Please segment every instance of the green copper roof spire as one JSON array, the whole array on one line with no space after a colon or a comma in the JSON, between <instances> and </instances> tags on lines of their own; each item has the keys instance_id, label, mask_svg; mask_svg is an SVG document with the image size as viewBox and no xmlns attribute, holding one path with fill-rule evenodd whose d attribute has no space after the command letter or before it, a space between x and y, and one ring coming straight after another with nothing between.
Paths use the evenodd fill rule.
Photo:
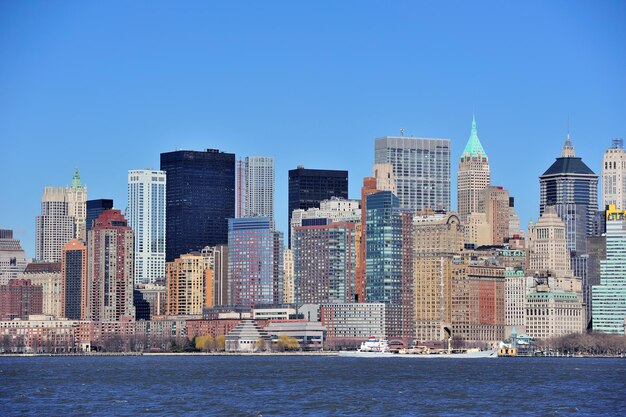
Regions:
<instances>
[{"instance_id":1,"label":"green copper roof spire","mask_svg":"<svg viewBox=\"0 0 626 417\"><path fill-rule=\"evenodd\" d=\"M475 119L475 117L473 114L471 133L461 157L477 157L480 155L486 157L487 156L478 137Z\"/></svg>"},{"instance_id":2,"label":"green copper roof spire","mask_svg":"<svg viewBox=\"0 0 626 417\"><path fill-rule=\"evenodd\" d=\"M79 173L78 168L75 168L75 172L73 177L72 179L71 188L82 188L82 185Z\"/></svg>"}]
</instances>

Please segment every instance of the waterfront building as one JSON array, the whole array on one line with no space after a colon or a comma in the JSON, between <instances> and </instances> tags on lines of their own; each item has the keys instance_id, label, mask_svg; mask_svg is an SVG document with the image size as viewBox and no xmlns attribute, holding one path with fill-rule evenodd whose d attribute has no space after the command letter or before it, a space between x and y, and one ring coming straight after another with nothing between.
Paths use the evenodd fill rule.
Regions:
<instances>
[{"instance_id":1,"label":"waterfront building","mask_svg":"<svg viewBox=\"0 0 626 417\"><path fill-rule=\"evenodd\" d=\"M25 256L25 253L18 239L13 239L13 230L7 229L0 229L0 285L7 284L9 280L17 278L19 273L23 272L28 263Z\"/></svg>"},{"instance_id":2,"label":"waterfront building","mask_svg":"<svg viewBox=\"0 0 626 417\"><path fill-rule=\"evenodd\" d=\"M387 337L412 338L414 329L412 316L413 306L413 288L411 284L411 278L413 273L412 250L412 234L411 213L400 211L398 198L391 191L382 191L366 196L366 217L366 301L371 302L381 302L386 304L387 311L386 324Z\"/></svg>"},{"instance_id":3,"label":"waterfront building","mask_svg":"<svg viewBox=\"0 0 626 417\"><path fill-rule=\"evenodd\" d=\"M396 186L396 194L399 200L399 208L415 212L428 208L446 211L450 209L450 140L396 136L386 136L375 139L375 164L387 163L392 165Z\"/></svg>"},{"instance_id":4,"label":"waterfront building","mask_svg":"<svg viewBox=\"0 0 626 417\"><path fill-rule=\"evenodd\" d=\"M152 283L165 278L166 234L166 175L164 171L145 169L147 170L129 170L128 175L128 206L127 210L128 224L133 230L135 235L135 268L134 285Z\"/></svg>"},{"instance_id":5,"label":"waterfront building","mask_svg":"<svg viewBox=\"0 0 626 417\"><path fill-rule=\"evenodd\" d=\"M134 254L134 233L119 210L106 210L96 219L88 238L88 269L86 313L85 318L92 321L112 322L134 318L133 298Z\"/></svg>"},{"instance_id":6,"label":"waterfront building","mask_svg":"<svg viewBox=\"0 0 626 417\"><path fill-rule=\"evenodd\" d=\"M478 137L477 132L475 118L473 117L470 136L461 156L459 164L457 179L457 184L458 214L463 223L467 223L468 217L471 213L479 212L479 198L483 190L490 185L490 167L488 157Z\"/></svg>"},{"instance_id":7,"label":"waterfront building","mask_svg":"<svg viewBox=\"0 0 626 417\"><path fill-rule=\"evenodd\" d=\"M334 302L345 303L353 301L354 297L356 251L355 244L355 237L356 223L350 222L342 222L323 225L307 225L306 220L303 226L295 228L293 244L294 286L294 302L299 303L315 303Z\"/></svg>"},{"instance_id":8,"label":"waterfront building","mask_svg":"<svg viewBox=\"0 0 626 417\"><path fill-rule=\"evenodd\" d=\"M617 210L626 210L626 153L624 149L622 139L613 139L611 147L605 151L602 163L602 208L606 208L609 205L614 205Z\"/></svg>"},{"instance_id":9,"label":"waterfront building","mask_svg":"<svg viewBox=\"0 0 626 417\"><path fill-rule=\"evenodd\" d=\"M166 261L172 261L179 255L201 250L206 246L213 246L226 244L228 240L228 219L235 217L235 155L208 148L206 151L176 151L161 154L161 170L166 172L167 177L166 190Z\"/></svg>"},{"instance_id":10,"label":"waterfront building","mask_svg":"<svg viewBox=\"0 0 626 417\"><path fill-rule=\"evenodd\" d=\"M524 270L510 267L505 267L504 275L505 281L505 303L504 307L505 315L505 325L507 328L507 334L504 336L508 336L513 327L520 333L525 333L525 309L527 290L527 278Z\"/></svg>"},{"instance_id":11,"label":"waterfront building","mask_svg":"<svg viewBox=\"0 0 626 417\"><path fill-rule=\"evenodd\" d=\"M294 257L293 250L289 249L285 249L283 252L283 303L290 304L294 303L294 292L295 294L294 285L295 272L294 267Z\"/></svg>"},{"instance_id":12,"label":"waterfront building","mask_svg":"<svg viewBox=\"0 0 626 417\"><path fill-rule=\"evenodd\" d=\"M254 320L243 320L226 336L225 345L226 352L254 352L258 350L262 350L269 346L270 341L270 337L267 332L260 327Z\"/></svg>"},{"instance_id":13,"label":"waterfront building","mask_svg":"<svg viewBox=\"0 0 626 417\"><path fill-rule=\"evenodd\" d=\"M272 321L263 328L271 338L272 343L276 343L281 336L291 337L296 339L301 349L309 350L321 350L324 345L324 336L326 329L319 323L311 322L300 320L287 320L283 321Z\"/></svg>"},{"instance_id":14,"label":"waterfront building","mask_svg":"<svg viewBox=\"0 0 626 417\"><path fill-rule=\"evenodd\" d=\"M113 199L96 199L92 200L86 200L86 229L87 233L92 229L93 223L99 216L103 211L113 209Z\"/></svg>"},{"instance_id":15,"label":"waterfront building","mask_svg":"<svg viewBox=\"0 0 626 417\"><path fill-rule=\"evenodd\" d=\"M288 185L288 225L291 225L292 216L293 210L300 209L319 208L321 201L330 199L333 197L348 199L348 171L339 170L306 169L302 166L298 166L297 169L289 170ZM291 235L289 235L289 246L291 249Z\"/></svg>"},{"instance_id":16,"label":"waterfront building","mask_svg":"<svg viewBox=\"0 0 626 417\"><path fill-rule=\"evenodd\" d=\"M486 220L490 227L491 234L490 239L490 245L503 245L510 235L509 232L510 212L509 207L509 195L508 191L499 186L486 186L479 194L478 211L486 214Z\"/></svg>"},{"instance_id":17,"label":"waterfront building","mask_svg":"<svg viewBox=\"0 0 626 417\"><path fill-rule=\"evenodd\" d=\"M61 251L64 245L71 239L75 237L75 218L70 215L68 206L66 189L62 187L45 187L42 198L41 209L41 215L37 216L36 227L36 260L44 262L58 262L61 258Z\"/></svg>"},{"instance_id":18,"label":"waterfront building","mask_svg":"<svg viewBox=\"0 0 626 417\"><path fill-rule=\"evenodd\" d=\"M384 303L324 303L320 305L320 315L321 323L326 329L326 339L330 344L351 342L357 344L371 337L383 339L387 337L386 330L386 307Z\"/></svg>"},{"instance_id":19,"label":"waterfront building","mask_svg":"<svg viewBox=\"0 0 626 417\"><path fill-rule=\"evenodd\" d=\"M90 340L92 333L92 324L88 322L55 318L39 314L37 315L30 315L28 320L22 320L0 321L0 340L9 342L0 344L0 352L27 353L65 353L90 352L91 348Z\"/></svg>"},{"instance_id":20,"label":"waterfront building","mask_svg":"<svg viewBox=\"0 0 626 417\"><path fill-rule=\"evenodd\" d=\"M366 259L367 255L366 248L367 232L366 228L367 206L367 197L370 195L380 191L385 191L377 189L377 179L374 177L367 177L363 179L363 185L361 189L361 218L356 230L356 243L357 249L356 254L355 277L355 302L366 302ZM383 165L390 165L388 164L380 164Z\"/></svg>"},{"instance_id":21,"label":"waterfront building","mask_svg":"<svg viewBox=\"0 0 626 417\"><path fill-rule=\"evenodd\" d=\"M451 294L450 300L451 306L451 336L455 339L471 342L485 342L494 347L504 339L505 315L505 287L504 268L497 265L487 260L472 261L471 258L465 257L459 261L455 262L452 267Z\"/></svg>"},{"instance_id":22,"label":"waterfront building","mask_svg":"<svg viewBox=\"0 0 626 417\"><path fill-rule=\"evenodd\" d=\"M282 233L272 230L270 218L243 218L228 220L229 227L228 240L229 254L228 258L229 306L252 306L256 304L282 304L283 287L282 276L283 271L282 256Z\"/></svg>"},{"instance_id":23,"label":"waterfront building","mask_svg":"<svg viewBox=\"0 0 626 417\"><path fill-rule=\"evenodd\" d=\"M592 287L592 312L593 316L592 321L593 331L625 335L624 327L626 320L626 211L617 209L613 204L606 209L606 248L605 259L600 261L600 284Z\"/></svg>"},{"instance_id":24,"label":"waterfront building","mask_svg":"<svg viewBox=\"0 0 626 417\"><path fill-rule=\"evenodd\" d=\"M35 286L41 286L42 290L42 307L41 314L48 315L57 318L64 317L62 308L63 298L63 285L60 262L54 263L29 263L23 273L19 274L19 279L23 279L30 280L31 284Z\"/></svg>"},{"instance_id":25,"label":"waterfront building","mask_svg":"<svg viewBox=\"0 0 626 417\"><path fill-rule=\"evenodd\" d=\"M241 207L240 214L236 217L263 217L270 218L273 226L275 224L274 209L274 185L275 181L274 170L274 159L270 157L260 156L249 156L243 161L237 161L238 170L237 187L237 205Z\"/></svg>"},{"instance_id":26,"label":"waterfront building","mask_svg":"<svg viewBox=\"0 0 626 417\"><path fill-rule=\"evenodd\" d=\"M554 206L555 210L565 224L567 247L569 251L581 254L586 253L586 236L592 234L594 214L597 209L597 199L598 177L579 157L575 157L575 153L568 134L561 156L539 177L540 183L540 214L543 214L547 207Z\"/></svg>"},{"instance_id":27,"label":"waterfront building","mask_svg":"<svg viewBox=\"0 0 626 417\"><path fill-rule=\"evenodd\" d=\"M526 307L526 331L529 336L536 339L547 339L566 335L574 333L582 333L586 324L582 302L578 296L574 293L556 289L554 290L539 290L530 292L527 296Z\"/></svg>"},{"instance_id":28,"label":"waterfront building","mask_svg":"<svg viewBox=\"0 0 626 417\"><path fill-rule=\"evenodd\" d=\"M62 252L61 267L62 295L62 308L61 317L67 318L73 320L78 320L85 319L87 313L88 299L88 287L87 270L88 272L87 247L81 240L75 239L71 239L64 247Z\"/></svg>"},{"instance_id":29,"label":"waterfront building","mask_svg":"<svg viewBox=\"0 0 626 417\"><path fill-rule=\"evenodd\" d=\"M455 256L462 251L464 243L464 231L459 218L455 213L435 213L431 211L423 211L416 214L413 219L414 239L414 268L413 273L414 291L415 337L421 341L439 341L446 338L444 328L451 325L451 291L452 267Z\"/></svg>"},{"instance_id":30,"label":"waterfront building","mask_svg":"<svg viewBox=\"0 0 626 417\"><path fill-rule=\"evenodd\" d=\"M167 262L166 267L166 315L170 316L187 315L201 315L204 307L210 308L213 307L213 289L212 274L208 264L204 257L199 254L183 254L172 262Z\"/></svg>"},{"instance_id":31,"label":"waterfront building","mask_svg":"<svg viewBox=\"0 0 626 417\"><path fill-rule=\"evenodd\" d=\"M6 284L0 285L0 320L12 320L16 318L24 320L28 320L29 315L41 314L43 306L43 294L42 287L38 285L32 285L31 281L27 279L13 279Z\"/></svg>"}]
</instances>

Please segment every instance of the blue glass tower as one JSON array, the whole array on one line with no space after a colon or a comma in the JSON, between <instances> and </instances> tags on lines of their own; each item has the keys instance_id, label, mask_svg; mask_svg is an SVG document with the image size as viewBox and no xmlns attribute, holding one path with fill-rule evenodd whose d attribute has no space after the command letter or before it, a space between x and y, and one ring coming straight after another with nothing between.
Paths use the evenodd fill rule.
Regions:
<instances>
[{"instance_id":1,"label":"blue glass tower","mask_svg":"<svg viewBox=\"0 0 626 417\"><path fill-rule=\"evenodd\" d=\"M160 169L166 172L167 177L166 194L166 261L172 261L180 255L195 251L200 251L203 247L226 244L228 240L228 218L235 218L235 155L208 148L206 151L176 151L161 154Z\"/></svg>"},{"instance_id":2,"label":"blue glass tower","mask_svg":"<svg viewBox=\"0 0 626 417\"><path fill-rule=\"evenodd\" d=\"M113 209L113 199L96 199L94 200L86 200L86 231L89 232L92 228L94 220L98 218L100 214L104 211Z\"/></svg>"}]
</instances>

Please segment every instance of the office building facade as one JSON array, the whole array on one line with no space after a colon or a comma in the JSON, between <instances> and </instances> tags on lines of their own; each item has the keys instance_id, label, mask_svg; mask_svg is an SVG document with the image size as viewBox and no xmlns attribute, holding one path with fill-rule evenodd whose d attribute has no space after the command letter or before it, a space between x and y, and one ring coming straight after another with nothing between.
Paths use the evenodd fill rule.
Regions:
<instances>
[{"instance_id":1,"label":"office building facade","mask_svg":"<svg viewBox=\"0 0 626 417\"><path fill-rule=\"evenodd\" d=\"M458 213L463 222L466 223L468 216L472 213L479 212L479 199L482 191L490 185L490 167L488 157L478 137L477 132L475 118L473 118L470 136L461 156L459 163L457 179L457 193Z\"/></svg>"}]
</instances>

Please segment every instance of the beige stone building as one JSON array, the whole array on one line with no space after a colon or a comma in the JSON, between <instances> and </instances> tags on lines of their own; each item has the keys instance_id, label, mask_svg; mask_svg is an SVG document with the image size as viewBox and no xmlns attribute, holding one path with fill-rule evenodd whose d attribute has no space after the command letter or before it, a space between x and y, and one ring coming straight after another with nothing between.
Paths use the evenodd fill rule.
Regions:
<instances>
[{"instance_id":1,"label":"beige stone building","mask_svg":"<svg viewBox=\"0 0 626 417\"><path fill-rule=\"evenodd\" d=\"M213 307L213 295L212 274L207 261L204 257L199 254L183 254L172 262L166 262L166 313L168 316L189 315L197 315L202 314L203 307Z\"/></svg>"},{"instance_id":2,"label":"beige stone building","mask_svg":"<svg viewBox=\"0 0 626 417\"><path fill-rule=\"evenodd\" d=\"M491 235L491 226L487 221L487 217L485 213L477 213L470 213L467 217L467 221L465 224L465 243L472 244L476 247L488 245L491 245L492 236Z\"/></svg>"},{"instance_id":3,"label":"beige stone building","mask_svg":"<svg viewBox=\"0 0 626 417\"><path fill-rule=\"evenodd\" d=\"M490 185L490 167L488 158L477 135L475 119L473 117L470 137L462 154L460 159L457 180L458 212L461 221L465 224L469 215L478 211L478 203L480 194L484 189Z\"/></svg>"},{"instance_id":4,"label":"beige stone building","mask_svg":"<svg viewBox=\"0 0 626 417\"><path fill-rule=\"evenodd\" d=\"M62 288L61 262L55 262L53 263L29 263L23 273L18 275L18 279L30 279L32 285L37 285L42 287L42 314L58 318L63 317L62 310L62 303L63 299Z\"/></svg>"},{"instance_id":5,"label":"beige stone building","mask_svg":"<svg viewBox=\"0 0 626 417\"><path fill-rule=\"evenodd\" d=\"M490 226L491 232L491 245L503 245L509 236L509 192L502 187L498 186L488 186L479 194L478 211L485 214L487 222Z\"/></svg>"},{"instance_id":6,"label":"beige stone building","mask_svg":"<svg viewBox=\"0 0 626 417\"><path fill-rule=\"evenodd\" d=\"M440 214L431 212L422 212L415 214L413 222L414 232L414 266L413 270L414 286L415 336L419 341L441 340L446 338L444 327L451 323L451 289L452 269L454 257L463 249L464 241L464 230L459 218L455 213Z\"/></svg>"},{"instance_id":7,"label":"beige stone building","mask_svg":"<svg viewBox=\"0 0 626 417\"><path fill-rule=\"evenodd\" d=\"M554 276L564 276L571 275L569 251L567 247L565 232L565 225L558 215L553 206L548 206L541 217L536 223L529 226L529 273L549 271Z\"/></svg>"},{"instance_id":8,"label":"beige stone building","mask_svg":"<svg viewBox=\"0 0 626 417\"><path fill-rule=\"evenodd\" d=\"M604 154L602 164L602 209L611 204L615 205L617 210L626 210L626 153L623 147L623 139L614 139L611 148L607 149Z\"/></svg>"},{"instance_id":9,"label":"beige stone building","mask_svg":"<svg viewBox=\"0 0 626 417\"><path fill-rule=\"evenodd\" d=\"M586 325L585 312L580 297L575 293L558 290L549 290L547 291L536 291L532 292L527 296L526 309L526 331L529 336L539 339L546 339L560 336L572 333L582 333Z\"/></svg>"}]
</instances>

